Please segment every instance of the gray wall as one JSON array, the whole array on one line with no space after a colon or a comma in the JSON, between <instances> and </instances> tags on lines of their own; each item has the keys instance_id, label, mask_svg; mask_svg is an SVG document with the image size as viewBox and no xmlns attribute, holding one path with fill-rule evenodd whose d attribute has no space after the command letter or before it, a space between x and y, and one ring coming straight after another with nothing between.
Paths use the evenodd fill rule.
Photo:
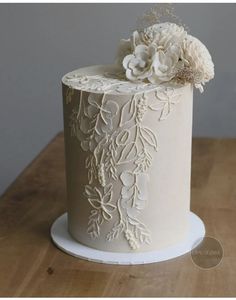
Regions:
<instances>
[{"instance_id":1,"label":"gray wall","mask_svg":"<svg viewBox=\"0 0 236 300\"><path fill-rule=\"evenodd\" d=\"M0 99L1 103L0 116L0 194L52 138L63 127L61 91L60 80L63 74L79 67L94 64L112 63L119 39L124 37L128 37L131 31L136 25L136 18L153 5L150 4L0 4ZM235 56L236 50L236 4L175 4L176 12L191 29L191 33L202 40L207 46L212 54L215 65L216 76L214 81L208 84L203 95L195 91L194 112L194 136L222 137L236 137L236 126L235 121L236 103L235 99L236 87L236 61Z\"/></svg>"}]
</instances>

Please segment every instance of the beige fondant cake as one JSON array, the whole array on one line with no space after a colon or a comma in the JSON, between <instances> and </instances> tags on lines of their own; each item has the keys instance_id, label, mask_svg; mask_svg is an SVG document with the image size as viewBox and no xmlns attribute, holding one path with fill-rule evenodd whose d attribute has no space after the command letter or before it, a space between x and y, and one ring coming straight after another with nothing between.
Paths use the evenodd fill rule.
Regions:
<instances>
[{"instance_id":1,"label":"beige fondant cake","mask_svg":"<svg viewBox=\"0 0 236 300\"><path fill-rule=\"evenodd\" d=\"M188 35L183 28L171 23L165 23L150 27L141 32L135 32L129 40L122 41L117 65L94 66L80 69L67 74L63 78L64 122L68 208L68 230L72 237L80 243L99 250L118 252L141 252L159 250L178 243L184 240L189 230L191 154L193 85L202 90L202 85L214 76L213 64L205 47L196 39Z\"/></svg>"}]
</instances>

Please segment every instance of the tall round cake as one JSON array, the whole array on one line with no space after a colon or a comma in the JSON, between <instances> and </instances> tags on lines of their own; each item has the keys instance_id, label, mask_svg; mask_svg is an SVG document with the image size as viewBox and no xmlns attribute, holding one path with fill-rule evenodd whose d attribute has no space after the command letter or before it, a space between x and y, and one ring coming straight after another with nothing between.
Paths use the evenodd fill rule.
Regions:
<instances>
[{"instance_id":1,"label":"tall round cake","mask_svg":"<svg viewBox=\"0 0 236 300\"><path fill-rule=\"evenodd\" d=\"M190 189L191 148L192 126L192 88L190 84L175 87L168 83L158 87L150 83L133 83L117 78L118 70L113 66L95 66L77 70L66 75L63 79L64 111L67 187L68 191L68 226L70 234L78 241L89 246L100 250L121 252L158 250L179 242L185 238L189 229Z\"/></svg>"},{"instance_id":2,"label":"tall round cake","mask_svg":"<svg viewBox=\"0 0 236 300\"><path fill-rule=\"evenodd\" d=\"M203 85L214 76L214 66L208 51L200 41L187 33L183 27L172 23L160 23L135 31L129 39L121 40L116 65L101 65L82 68L67 74L63 77L64 126L68 208L67 228L74 243L71 252L77 252L77 245L83 245L83 257L91 257L100 252L127 254L155 253L179 245L180 252L175 249L169 257L173 257L176 252L184 254L183 245L196 230L191 222L190 205L191 152L192 126L193 86L203 92ZM93 248L95 254L86 255ZM199 234L203 234L204 228Z\"/></svg>"}]
</instances>

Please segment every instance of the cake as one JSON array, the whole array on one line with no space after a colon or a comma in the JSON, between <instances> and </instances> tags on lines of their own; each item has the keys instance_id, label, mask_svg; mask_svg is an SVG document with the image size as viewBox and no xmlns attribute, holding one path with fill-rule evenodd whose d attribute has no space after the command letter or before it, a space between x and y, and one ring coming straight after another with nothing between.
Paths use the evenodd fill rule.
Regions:
<instances>
[{"instance_id":1,"label":"cake","mask_svg":"<svg viewBox=\"0 0 236 300\"><path fill-rule=\"evenodd\" d=\"M138 253L162 250L184 241L189 233L191 160L193 91L194 86L202 92L204 84L214 77L214 66L208 50L198 39L188 34L182 26L167 22L153 25L133 33L129 39L121 41L116 62L112 65L100 65L81 68L65 75L62 80L63 86L64 129L67 187L68 232L75 241L92 249L120 253Z\"/></svg>"}]
</instances>

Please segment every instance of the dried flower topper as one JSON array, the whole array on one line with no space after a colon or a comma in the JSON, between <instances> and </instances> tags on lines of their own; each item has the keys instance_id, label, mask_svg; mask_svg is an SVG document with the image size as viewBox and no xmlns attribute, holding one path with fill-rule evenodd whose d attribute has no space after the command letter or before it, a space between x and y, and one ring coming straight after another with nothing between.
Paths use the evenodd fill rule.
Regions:
<instances>
[{"instance_id":1,"label":"dried flower topper","mask_svg":"<svg viewBox=\"0 0 236 300\"><path fill-rule=\"evenodd\" d=\"M123 67L127 79L134 82L139 81L150 82L154 84L160 84L164 82L191 83L202 92L203 90L203 85L214 77L214 65L210 54L205 46L196 38L187 33L183 26L168 22L155 24L141 29L135 30L130 38L126 40L121 40L118 52L117 63ZM155 21L159 21L162 12L154 10L141 20L145 21L149 20L149 24ZM165 8L166 15L174 15L172 10Z\"/></svg>"}]
</instances>

